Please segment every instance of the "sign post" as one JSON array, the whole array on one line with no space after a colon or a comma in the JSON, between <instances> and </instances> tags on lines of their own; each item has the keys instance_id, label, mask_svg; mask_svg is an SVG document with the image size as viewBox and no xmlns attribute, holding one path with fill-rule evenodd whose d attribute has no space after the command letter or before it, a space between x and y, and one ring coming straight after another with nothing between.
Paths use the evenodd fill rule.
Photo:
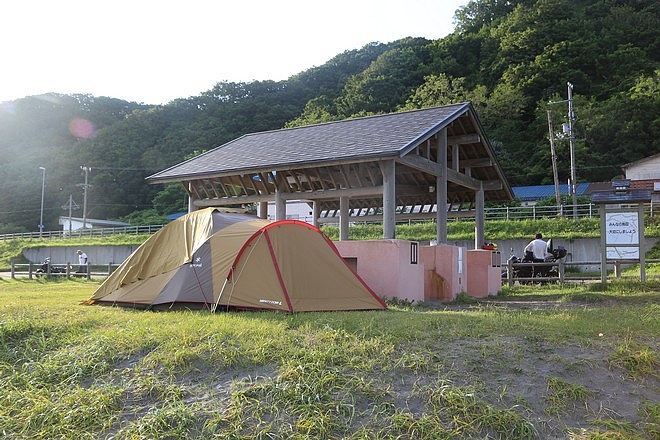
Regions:
<instances>
[{"instance_id":1,"label":"sign post","mask_svg":"<svg viewBox=\"0 0 660 440\"><path fill-rule=\"evenodd\" d=\"M644 189L630 189L630 180L618 180L612 182L613 191L602 191L594 193L592 198L593 202L599 204L601 237L601 281L604 285L607 280L607 260L619 261L624 260L639 261L640 267L640 278L643 283L646 279L645 271L644 220L644 203L651 201L651 191Z\"/></svg>"}]
</instances>

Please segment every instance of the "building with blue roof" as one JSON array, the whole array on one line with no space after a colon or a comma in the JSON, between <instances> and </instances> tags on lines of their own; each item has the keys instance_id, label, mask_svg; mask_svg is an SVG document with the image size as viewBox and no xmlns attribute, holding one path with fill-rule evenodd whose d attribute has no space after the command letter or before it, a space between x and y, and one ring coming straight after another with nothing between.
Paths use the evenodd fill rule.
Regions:
<instances>
[{"instance_id":1,"label":"building with blue roof","mask_svg":"<svg viewBox=\"0 0 660 440\"><path fill-rule=\"evenodd\" d=\"M555 185L535 185L533 186L527 186L511 187L515 197L520 200L523 206L532 206L540 201L551 197L555 197ZM589 183L578 183L576 186L576 192L577 196L587 195L587 191L591 184ZM559 189L560 195L569 195L569 191L568 184L560 184Z\"/></svg>"}]
</instances>

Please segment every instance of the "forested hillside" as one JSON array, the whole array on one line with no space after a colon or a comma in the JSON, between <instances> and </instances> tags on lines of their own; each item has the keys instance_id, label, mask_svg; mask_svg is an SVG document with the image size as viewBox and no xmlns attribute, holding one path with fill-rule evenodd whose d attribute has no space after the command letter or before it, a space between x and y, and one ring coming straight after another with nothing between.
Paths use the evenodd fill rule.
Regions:
<instances>
[{"instance_id":1,"label":"forested hillside","mask_svg":"<svg viewBox=\"0 0 660 440\"><path fill-rule=\"evenodd\" d=\"M547 113L550 108L557 128L566 120L566 103L548 105L549 101L565 101L569 80L574 86L577 176L579 181L606 181L621 173L620 165L660 152L660 59L660 5L650 0L535 1L476 0L456 12L456 30L451 36L433 41L415 37L385 44L376 42L338 55L322 66L311 68L282 82L220 83L201 94L154 107L105 97L52 95L25 98L0 106L0 150L4 164L0 169L0 233L38 229L42 167L46 167L45 229L57 229L57 221L70 194L82 206L82 165L89 167L88 216L95 218L118 218L153 207L161 214L179 210L185 202L181 188L145 185L144 177L200 152L222 144L245 133L472 100L511 185L552 183ZM567 141L558 141L559 178L565 182L570 172Z\"/></svg>"}]
</instances>

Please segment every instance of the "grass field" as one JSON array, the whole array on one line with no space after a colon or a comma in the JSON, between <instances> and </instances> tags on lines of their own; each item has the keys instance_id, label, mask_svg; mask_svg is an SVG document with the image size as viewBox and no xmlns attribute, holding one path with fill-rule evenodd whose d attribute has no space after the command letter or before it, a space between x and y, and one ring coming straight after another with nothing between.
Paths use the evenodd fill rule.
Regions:
<instances>
[{"instance_id":1,"label":"grass field","mask_svg":"<svg viewBox=\"0 0 660 440\"><path fill-rule=\"evenodd\" d=\"M462 297L453 304L392 304L388 311L284 314L268 312L210 314L204 311L155 312L82 305L99 283L80 280L0 280L0 430L6 438L27 439L418 439L658 439L660 434L659 341L660 283L611 283L605 288L595 285L506 288L499 296L479 303Z\"/></svg>"}]
</instances>

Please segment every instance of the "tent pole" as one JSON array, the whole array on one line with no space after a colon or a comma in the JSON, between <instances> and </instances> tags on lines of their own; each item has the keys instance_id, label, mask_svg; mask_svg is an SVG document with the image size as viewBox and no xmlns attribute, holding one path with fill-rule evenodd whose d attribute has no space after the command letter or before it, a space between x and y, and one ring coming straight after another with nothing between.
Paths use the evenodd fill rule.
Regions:
<instances>
[{"instance_id":1,"label":"tent pole","mask_svg":"<svg viewBox=\"0 0 660 440\"><path fill-rule=\"evenodd\" d=\"M223 293L227 284L228 280L231 275L233 271L233 268L232 268L229 273L224 282L221 290L218 296L218 298L211 311L214 313L216 312L218 306Z\"/></svg>"},{"instance_id":2,"label":"tent pole","mask_svg":"<svg viewBox=\"0 0 660 440\"><path fill-rule=\"evenodd\" d=\"M193 266L193 272L195 275L198 286L204 300L204 303L205 307L210 309L209 304L208 306L209 302L207 300L204 290L200 281L199 278L198 274L195 268Z\"/></svg>"}]
</instances>

